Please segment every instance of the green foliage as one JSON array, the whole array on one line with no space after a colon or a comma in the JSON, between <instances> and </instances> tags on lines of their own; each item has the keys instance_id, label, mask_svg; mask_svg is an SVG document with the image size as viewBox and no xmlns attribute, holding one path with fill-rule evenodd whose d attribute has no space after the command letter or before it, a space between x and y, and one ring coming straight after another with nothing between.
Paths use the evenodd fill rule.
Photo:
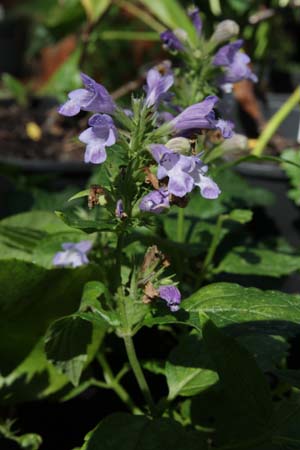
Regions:
<instances>
[{"instance_id":1,"label":"green foliage","mask_svg":"<svg viewBox=\"0 0 300 450\"><path fill-rule=\"evenodd\" d=\"M195 335L191 335L184 338L177 347L174 348L170 354L166 363L166 374L169 390L169 399L171 400L179 395L189 397L197 394L215 384L218 380L218 375L214 370L211 362L205 350Z\"/></svg>"},{"instance_id":2,"label":"green foliage","mask_svg":"<svg viewBox=\"0 0 300 450\"><path fill-rule=\"evenodd\" d=\"M18 104L22 107L28 106L27 105L28 99L28 95L27 90L24 85L11 75L7 73L6 73L2 75L2 81L4 88L8 91L10 95L16 102Z\"/></svg>"},{"instance_id":3,"label":"green foliage","mask_svg":"<svg viewBox=\"0 0 300 450\"><path fill-rule=\"evenodd\" d=\"M245 331L274 334L291 335L299 332L300 315L299 304L300 299L299 295L292 295L277 291L265 291L254 288L245 288L237 284L229 283L215 283L204 287L182 302L182 308L189 313L206 313L218 326L222 327L229 326L239 332L247 332Z\"/></svg>"},{"instance_id":4,"label":"green foliage","mask_svg":"<svg viewBox=\"0 0 300 450\"><path fill-rule=\"evenodd\" d=\"M298 207L300 204L300 168L296 166L286 163L282 163L282 167L288 176L291 184L291 188L288 193L289 198L291 198L296 204ZM300 154L299 150L291 149L286 149L282 154L283 158L287 160L295 163L300 167Z\"/></svg>"},{"instance_id":5,"label":"green foliage","mask_svg":"<svg viewBox=\"0 0 300 450\"><path fill-rule=\"evenodd\" d=\"M258 368L253 357L232 338L224 335L210 320L205 322L203 329L203 339L217 371L219 375L221 384L224 389L224 394L226 403L230 409L230 417L227 418L226 425L220 434L219 440L228 445L235 445L240 441L255 439L259 436L264 434L273 412L272 397L266 380Z\"/></svg>"},{"instance_id":6,"label":"green foliage","mask_svg":"<svg viewBox=\"0 0 300 450\"><path fill-rule=\"evenodd\" d=\"M82 450L116 450L121 447L125 450L133 450L137 448L141 450L164 450L167 448L175 448L178 450L203 450L208 448L203 442L201 434L196 432L187 430L174 421L167 419L157 419L151 420L144 416L133 416L123 413L117 413L104 419L88 437L86 444L82 448Z\"/></svg>"},{"instance_id":7,"label":"green foliage","mask_svg":"<svg viewBox=\"0 0 300 450\"><path fill-rule=\"evenodd\" d=\"M84 284L97 276L97 269L94 265L85 266L75 269L56 269L48 270L29 262L14 260L3 260L1 264L0 277L0 306L1 310L0 327L0 347L1 369L2 375L6 375L19 365L29 354L44 334L51 321L72 313L78 308Z\"/></svg>"},{"instance_id":8,"label":"green foliage","mask_svg":"<svg viewBox=\"0 0 300 450\"><path fill-rule=\"evenodd\" d=\"M300 270L300 257L296 254L286 254L281 252L264 249L259 249L252 247L241 246L233 248L230 252L228 252L215 270L215 273L224 272L236 274L278 277L290 274L296 271Z\"/></svg>"},{"instance_id":9,"label":"green foliage","mask_svg":"<svg viewBox=\"0 0 300 450\"><path fill-rule=\"evenodd\" d=\"M21 435L18 435L19 433L12 430L14 423L13 421L8 421L4 423L0 423L0 443L2 448L7 448L7 445L10 449L12 442L18 443L19 448L26 450L38 450L42 444L42 438L38 434L30 433L25 434Z\"/></svg>"},{"instance_id":10,"label":"green foliage","mask_svg":"<svg viewBox=\"0 0 300 450\"><path fill-rule=\"evenodd\" d=\"M70 381L77 387L80 377L88 360L89 347L92 343L93 339L93 327L92 323L83 319L75 314L59 319L52 323L47 332L45 339L45 351L48 359L61 373L65 374ZM104 336L105 332L105 327L100 325L97 321L97 347L99 347L100 343Z\"/></svg>"}]
</instances>

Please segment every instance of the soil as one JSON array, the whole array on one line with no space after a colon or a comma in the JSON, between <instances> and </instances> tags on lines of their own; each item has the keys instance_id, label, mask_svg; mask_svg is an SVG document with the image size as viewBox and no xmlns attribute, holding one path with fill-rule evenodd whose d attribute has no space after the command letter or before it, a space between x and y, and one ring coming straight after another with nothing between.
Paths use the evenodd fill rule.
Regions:
<instances>
[{"instance_id":1,"label":"soil","mask_svg":"<svg viewBox=\"0 0 300 450\"><path fill-rule=\"evenodd\" d=\"M52 99L32 99L28 108L22 107L10 101L2 102L0 109L0 161L6 161L18 159L33 160L47 160L64 162L75 161L82 161L85 146L76 139L80 132L87 128L87 123L88 115L85 113L81 113L74 118L61 116L57 111L57 105Z\"/></svg>"}]
</instances>

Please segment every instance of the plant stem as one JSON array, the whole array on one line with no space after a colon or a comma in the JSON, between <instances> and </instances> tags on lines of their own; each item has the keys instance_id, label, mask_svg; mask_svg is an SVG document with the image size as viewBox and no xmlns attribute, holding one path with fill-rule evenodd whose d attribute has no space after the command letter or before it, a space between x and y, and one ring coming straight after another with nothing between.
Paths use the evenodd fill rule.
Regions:
<instances>
[{"instance_id":1,"label":"plant stem","mask_svg":"<svg viewBox=\"0 0 300 450\"><path fill-rule=\"evenodd\" d=\"M207 273L207 271L213 259L217 249L219 241L220 235L221 234L224 220L226 220L227 216L225 215L220 215L218 218L212 240L211 241L210 246L207 253L203 263L203 267L200 275L198 283L198 287L200 286Z\"/></svg>"},{"instance_id":2,"label":"plant stem","mask_svg":"<svg viewBox=\"0 0 300 450\"><path fill-rule=\"evenodd\" d=\"M107 386L113 390L118 396L128 407L130 411L134 414L139 414L141 413L140 409L136 406L128 393L118 381L114 375L104 354L97 354L97 358L103 370L103 375L106 382Z\"/></svg>"},{"instance_id":3,"label":"plant stem","mask_svg":"<svg viewBox=\"0 0 300 450\"><path fill-rule=\"evenodd\" d=\"M138 384L146 402L148 405L151 415L155 417L155 406L149 387L137 357L133 341L131 335L123 335L123 338L129 362L136 378Z\"/></svg>"},{"instance_id":4,"label":"plant stem","mask_svg":"<svg viewBox=\"0 0 300 450\"><path fill-rule=\"evenodd\" d=\"M177 241L180 242L184 242L184 208L180 208L178 209L177 218Z\"/></svg>"},{"instance_id":5,"label":"plant stem","mask_svg":"<svg viewBox=\"0 0 300 450\"><path fill-rule=\"evenodd\" d=\"M268 122L261 134L253 151L252 154L256 156L261 156L266 146L280 125L291 111L295 108L298 103L300 103L300 86L298 86L294 92L276 113L272 117Z\"/></svg>"}]
</instances>

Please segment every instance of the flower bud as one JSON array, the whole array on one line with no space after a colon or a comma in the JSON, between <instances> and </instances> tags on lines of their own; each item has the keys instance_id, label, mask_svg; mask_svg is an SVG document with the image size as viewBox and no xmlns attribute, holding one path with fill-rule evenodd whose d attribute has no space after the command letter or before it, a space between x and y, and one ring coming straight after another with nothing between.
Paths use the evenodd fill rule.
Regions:
<instances>
[{"instance_id":1,"label":"flower bud","mask_svg":"<svg viewBox=\"0 0 300 450\"><path fill-rule=\"evenodd\" d=\"M218 24L212 36L211 37L211 41L212 41L217 44L227 41L232 38L239 34L239 26L235 21L231 20L224 20Z\"/></svg>"},{"instance_id":2,"label":"flower bud","mask_svg":"<svg viewBox=\"0 0 300 450\"><path fill-rule=\"evenodd\" d=\"M189 154L190 152L190 141L187 139L183 137L175 137L177 138L173 138L167 142L165 146L171 150L176 153L185 154Z\"/></svg>"},{"instance_id":3,"label":"flower bud","mask_svg":"<svg viewBox=\"0 0 300 450\"><path fill-rule=\"evenodd\" d=\"M248 141L247 137L241 134L239 134L235 133L231 138L227 139L222 143L222 147L224 151L229 152L237 151L241 152L242 151L246 151L248 148Z\"/></svg>"},{"instance_id":4,"label":"flower bud","mask_svg":"<svg viewBox=\"0 0 300 450\"><path fill-rule=\"evenodd\" d=\"M187 32L184 30L180 28L179 28L175 30L174 29L174 33L177 38L178 38L181 43L183 43L187 42L188 38Z\"/></svg>"}]
</instances>

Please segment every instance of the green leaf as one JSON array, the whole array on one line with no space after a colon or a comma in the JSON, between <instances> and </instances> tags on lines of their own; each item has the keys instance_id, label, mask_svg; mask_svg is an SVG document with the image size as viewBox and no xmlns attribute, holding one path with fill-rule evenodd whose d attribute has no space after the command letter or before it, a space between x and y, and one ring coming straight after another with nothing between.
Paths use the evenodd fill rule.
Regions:
<instances>
[{"instance_id":1,"label":"green leaf","mask_svg":"<svg viewBox=\"0 0 300 450\"><path fill-rule=\"evenodd\" d=\"M40 339L30 353L20 365L5 377L0 377L0 403L3 405L12 405L29 401L40 399L48 396L59 390L68 383L68 378L59 373L47 360L44 351L44 346L43 339Z\"/></svg>"},{"instance_id":2,"label":"green leaf","mask_svg":"<svg viewBox=\"0 0 300 450\"><path fill-rule=\"evenodd\" d=\"M191 41L194 43L196 42L197 38L196 32L193 26L191 21L188 17L185 11L177 0L140 0L140 3L144 4L151 12L154 16L163 22L168 28L175 29L180 28L186 31Z\"/></svg>"},{"instance_id":3,"label":"green leaf","mask_svg":"<svg viewBox=\"0 0 300 450\"><path fill-rule=\"evenodd\" d=\"M216 274L222 272L247 275L256 275L263 276L278 277L290 274L300 269L300 256L296 255L283 253L265 249L258 249L251 247L244 247L240 246L234 248L228 253L226 255L215 270Z\"/></svg>"},{"instance_id":4,"label":"green leaf","mask_svg":"<svg viewBox=\"0 0 300 450\"><path fill-rule=\"evenodd\" d=\"M100 18L105 12L112 2L110 1L112 0L81 0L81 3L85 10L87 16L90 22L93 23L97 22Z\"/></svg>"},{"instance_id":5,"label":"green leaf","mask_svg":"<svg viewBox=\"0 0 300 450\"><path fill-rule=\"evenodd\" d=\"M48 211L31 211L29 212L21 213L16 215L10 216L0 221L1 226L20 228L21 229L26 228L32 230L37 230L40 234L41 232L52 233L67 231L70 231L70 228L63 223L55 214Z\"/></svg>"},{"instance_id":6,"label":"green leaf","mask_svg":"<svg viewBox=\"0 0 300 450\"><path fill-rule=\"evenodd\" d=\"M216 283L203 287L181 303L181 309L189 313L202 312L206 314L220 327L228 326L237 332L247 334L255 332L262 333L284 335L293 335L299 331L300 317L300 296L287 294L277 291L265 291L254 288L245 288L237 284L223 283Z\"/></svg>"},{"instance_id":7,"label":"green leaf","mask_svg":"<svg viewBox=\"0 0 300 450\"><path fill-rule=\"evenodd\" d=\"M6 423L0 423L0 440L1 448L11 448L12 442L17 443L21 449L28 450L38 450L42 444L42 438L38 434L32 433L28 433L17 436L18 432L12 431L12 427L14 423L12 420L11 422L7 421ZM12 447L15 449L15 446Z\"/></svg>"},{"instance_id":8,"label":"green leaf","mask_svg":"<svg viewBox=\"0 0 300 450\"><path fill-rule=\"evenodd\" d=\"M61 212L56 210L56 215L67 225L72 228L78 229L83 231L87 233L92 233L98 231L104 231L115 232L116 230L117 223L112 220L98 220L98 221L91 219L83 219L79 217L74 212L70 211Z\"/></svg>"},{"instance_id":9,"label":"green leaf","mask_svg":"<svg viewBox=\"0 0 300 450\"><path fill-rule=\"evenodd\" d=\"M79 314L83 319L93 321L104 320L107 324L111 326L116 327L120 325L120 320L118 315L116 311L111 308L110 303L110 294L107 288L103 283L95 281L91 281L85 285L81 302Z\"/></svg>"},{"instance_id":10,"label":"green leaf","mask_svg":"<svg viewBox=\"0 0 300 450\"><path fill-rule=\"evenodd\" d=\"M288 355L289 344L287 343L285 339L279 336L257 335L251 335L247 336L239 336L237 339L240 345L247 349L254 357L260 369L265 372L268 371L274 371L274 369L282 365Z\"/></svg>"},{"instance_id":11,"label":"green leaf","mask_svg":"<svg viewBox=\"0 0 300 450\"><path fill-rule=\"evenodd\" d=\"M215 384L218 380L218 375L214 370L211 362L200 340L194 334L183 338L178 346L174 348L170 354L166 363L166 374L169 390L169 394L168 398L171 400L179 395L184 396L193 396Z\"/></svg>"},{"instance_id":12,"label":"green leaf","mask_svg":"<svg viewBox=\"0 0 300 450\"><path fill-rule=\"evenodd\" d=\"M177 450L207 450L207 445L203 443L202 435L198 432L187 430L178 423L169 419L156 419L152 420L144 416L134 416L124 413L116 413L104 419L89 435L88 440L81 450L119 450L120 448L124 450L164 450L173 448Z\"/></svg>"},{"instance_id":13,"label":"green leaf","mask_svg":"<svg viewBox=\"0 0 300 450\"><path fill-rule=\"evenodd\" d=\"M265 430L268 425L273 413L272 397L266 380L264 376L257 366L253 357L232 338L223 334L210 320L206 320L203 329L203 340L215 367L219 375L221 384L224 389L225 399L230 407L230 416L226 422L226 429L223 430L222 440L228 445L228 444L265 434Z\"/></svg>"},{"instance_id":14,"label":"green leaf","mask_svg":"<svg viewBox=\"0 0 300 450\"><path fill-rule=\"evenodd\" d=\"M68 199L69 202L74 200L80 198L84 197L89 196L90 190L91 189L87 189L83 190L79 192L78 192Z\"/></svg>"},{"instance_id":15,"label":"green leaf","mask_svg":"<svg viewBox=\"0 0 300 450\"><path fill-rule=\"evenodd\" d=\"M295 201L298 206L300 205L300 168L287 163L282 163L282 167L288 176L292 187L293 188L289 190L288 194L291 199ZM286 149L282 154L283 158L293 162L300 166L300 154L299 150L293 149Z\"/></svg>"},{"instance_id":16,"label":"green leaf","mask_svg":"<svg viewBox=\"0 0 300 450\"><path fill-rule=\"evenodd\" d=\"M63 316L74 313L78 308L84 284L88 281L96 278L98 274L98 268L92 264L74 269L55 269L49 270L31 263L15 260L2 260L0 270L0 348L1 374L4 376L9 373L25 359L43 335L51 322Z\"/></svg>"},{"instance_id":17,"label":"green leaf","mask_svg":"<svg viewBox=\"0 0 300 450\"><path fill-rule=\"evenodd\" d=\"M253 213L250 210L236 209L229 213L228 218L229 219L239 223L244 224L252 220Z\"/></svg>"},{"instance_id":18,"label":"green leaf","mask_svg":"<svg viewBox=\"0 0 300 450\"><path fill-rule=\"evenodd\" d=\"M62 101L64 100L66 95L70 90L74 90L81 87L82 83L80 76L79 66L79 62L81 53L81 49L78 45L76 49L56 71L49 80L46 85L44 85L40 91L40 94L46 95L49 94L53 95L53 93Z\"/></svg>"},{"instance_id":19,"label":"green leaf","mask_svg":"<svg viewBox=\"0 0 300 450\"><path fill-rule=\"evenodd\" d=\"M92 324L74 314L57 320L50 325L45 338L45 351L48 359L61 373L65 374L74 385L77 386L85 364L87 360L87 350L92 338Z\"/></svg>"},{"instance_id":20,"label":"green leaf","mask_svg":"<svg viewBox=\"0 0 300 450\"><path fill-rule=\"evenodd\" d=\"M27 95L27 90L24 84L20 82L14 77L8 73L4 73L2 76L2 81L3 85L9 92L11 97L15 99L18 104L22 107L22 106L26 106L28 100Z\"/></svg>"}]
</instances>

